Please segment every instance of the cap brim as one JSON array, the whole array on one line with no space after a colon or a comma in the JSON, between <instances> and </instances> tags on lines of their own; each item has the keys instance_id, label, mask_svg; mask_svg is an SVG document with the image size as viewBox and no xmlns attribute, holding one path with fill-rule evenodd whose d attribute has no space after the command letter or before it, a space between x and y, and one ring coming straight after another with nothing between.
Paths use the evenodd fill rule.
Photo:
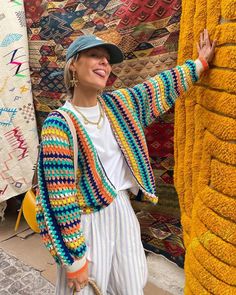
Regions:
<instances>
[{"instance_id":1,"label":"cap brim","mask_svg":"<svg viewBox=\"0 0 236 295\"><path fill-rule=\"evenodd\" d=\"M110 56L110 63L113 64L119 63L123 61L124 59L123 53L122 52L119 48L119 47L112 43L107 43L99 39L100 40L93 40L89 42L91 44L80 44L80 48L77 47L76 41L73 42L71 47L71 45L70 45L67 51L66 60L67 61L71 58L78 53L88 49L99 47L101 47L105 48L108 52Z\"/></svg>"},{"instance_id":2,"label":"cap brim","mask_svg":"<svg viewBox=\"0 0 236 295\"><path fill-rule=\"evenodd\" d=\"M104 43L100 44L88 46L81 51L83 51L92 48L101 47L106 48L110 56L110 63L112 64L116 64L122 62L124 59L123 53L119 48L119 47L113 44L109 43Z\"/></svg>"},{"instance_id":3,"label":"cap brim","mask_svg":"<svg viewBox=\"0 0 236 295\"><path fill-rule=\"evenodd\" d=\"M106 43L101 45L100 46L101 47L102 47L108 50L110 57L110 63L112 64L116 64L122 62L124 59L123 53L122 52L116 45L108 43ZM100 45L96 46L98 47L98 46Z\"/></svg>"}]
</instances>

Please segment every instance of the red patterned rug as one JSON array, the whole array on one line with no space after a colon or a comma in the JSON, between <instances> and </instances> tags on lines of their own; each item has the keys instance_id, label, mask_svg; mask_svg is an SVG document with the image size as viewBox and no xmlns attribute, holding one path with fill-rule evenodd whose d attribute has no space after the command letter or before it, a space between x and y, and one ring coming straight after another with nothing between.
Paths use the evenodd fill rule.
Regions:
<instances>
[{"instance_id":1,"label":"red patterned rug","mask_svg":"<svg viewBox=\"0 0 236 295\"><path fill-rule=\"evenodd\" d=\"M172 109L146 129L145 133L148 144L149 153L157 185L157 191L160 198L157 206L146 204L140 204L137 202L133 201L133 206L135 210L141 226L142 239L145 249L154 253L162 255L183 268L185 251L182 238L182 230L180 222L180 215L178 199L176 192L173 185L173 170L174 166L173 149L174 125L173 121L174 117L174 110Z\"/></svg>"},{"instance_id":2,"label":"red patterned rug","mask_svg":"<svg viewBox=\"0 0 236 295\"><path fill-rule=\"evenodd\" d=\"M182 236L182 228L180 222L180 213L178 199L175 189L172 185L161 184L161 180L157 186L158 195L160 196L158 205L156 206L150 204L132 200L132 204L141 225L141 232L144 248L148 251L165 256L167 258L182 268L184 267L184 261L185 251ZM154 170L157 181L164 174L168 173L164 167L159 170ZM152 160L154 164L156 160Z\"/></svg>"},{"instance_id":3,"label":"red patterned rug","mask_svg":"<svg viewBox=\"0 0 236 295\"><path fill-rule=\"evenodd\" d=\"M64 1L24 0L29 43L31 76L39 133L44 120L50 111L62 105L66 97L66 93L62 75L52 78L51 73L63 69L66 50L69 45L77 36L92 33L118 45L124 51L125 61L121 64L114 67L107 86L108 90L132 86L157 73L176 65L180 15L181 11L181 0L175 0L107 0L91 1L87 0L79 1L72 0ZM173 111L171 111L145 130L153 168L156 178L160 199L160 205L149 209L144 223L142 212L145 211L146 205L142 204L137 211L142 227L142 235L145 248L156 253L161 253L176 263L182 259L175 259L177 253L183 258L183 248L177 240L181 239L181 231L178 217L172 211L179 213L178 200L173 188ZM182 250L174 251L177 243ZM164 213L159 210L165 208ZM161 203L166 203L163 208Z\"/></svg>"}]
</instances>

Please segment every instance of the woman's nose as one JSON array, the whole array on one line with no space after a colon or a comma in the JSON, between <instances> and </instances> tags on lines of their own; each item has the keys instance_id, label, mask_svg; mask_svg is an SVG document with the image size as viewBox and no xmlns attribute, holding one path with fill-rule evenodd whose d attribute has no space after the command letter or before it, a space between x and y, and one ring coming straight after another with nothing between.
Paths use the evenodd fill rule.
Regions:
<instances>
[{"instance_id":1,"label":"woman's nose","mask_svg":"<svg viewBox=\"0 0 236 295\"><path fill-rule=\"evenodd\" d=\"M101 56L101 63L105 64L105 65L109 64L109 61L107 57L103 56L102 58Z\"/></svg>"}]
</instances>

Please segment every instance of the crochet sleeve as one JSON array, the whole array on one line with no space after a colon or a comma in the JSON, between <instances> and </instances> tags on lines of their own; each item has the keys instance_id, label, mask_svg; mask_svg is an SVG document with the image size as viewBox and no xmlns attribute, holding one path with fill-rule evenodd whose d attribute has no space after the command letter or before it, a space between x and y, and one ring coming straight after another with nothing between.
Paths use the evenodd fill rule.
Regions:
<instances>
[{"instance_id":1,"label":"crochet sleeve","mask_svg":"<svg viewBox=\"0 0 236 295\"><path fill-rule=\"evenodd\" d=\"M73 264L76 259L84 258L86 250L85 240L81 230L81 212L76 199L76 187L74 173L73 152L73 148L70 148L70 143L74 143L72 137L65 121L59 113L54 112L45 120L42 132L42 137L41 150L38 165L38 182L39 186L37 200L37 220L41 231L41 235L44 243L58 264L69 266Z\"/></svg>"},{"instance_id":2,"label":"crochet sleeve","mask_svg":"<svg viewBox=\"0 0 236 295\"><path fill-rule=\"evenodd\" d=\"M198 80L198 74L195 62L191 60L187 60L182 66L178 66L169 70L164 71L150 79L131 88L120 89L112 92L112 94L122 100L130 106L138 117L143 127L145 127L152 123L153 120L167 111L174 105L175 101L183 92L187 91L192 84Z\"/></svg>"}]
</instances>

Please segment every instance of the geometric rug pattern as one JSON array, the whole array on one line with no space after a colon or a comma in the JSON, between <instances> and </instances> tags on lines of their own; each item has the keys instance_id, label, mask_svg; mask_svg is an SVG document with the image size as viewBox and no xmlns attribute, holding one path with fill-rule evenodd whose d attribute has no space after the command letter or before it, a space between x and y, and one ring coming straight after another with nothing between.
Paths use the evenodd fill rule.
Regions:
<instances>
[{"instance_id":1,"label":"geometric rug pattern","mask_svg":"<svg viewBox=\"0 0 236 295\"><path fill-rule=\"evenodd\" d=\"M30 188L33 172L33 166L36 160L35 148L38 144L38 134L36 124L36 120L33 102L29 66L28 42L23 1L1 1L0 7L0 60L1 64L0 69L0 161L0 203L2 204L9 199L25 192Z\"/></svg>"},{"instance_id":2,"label":"geometric rug pattern","mask_svg":"<svg viewBox=\"0 0 236 295\"><path fill-rule=\"evenodd\" d=\"M132 205L135 211L141 226L141 234L144 247L148 252L164 256L182 268L184 265L185 249L183 243L182 234L182 230L180 222L180 216L178 200L175 189L173 187L164 185L166 186L159 186L159 192L162 197L159 201L158 205L154 206L148 203L144 203L132 200Z\"/></svg>"}]
</instances>

